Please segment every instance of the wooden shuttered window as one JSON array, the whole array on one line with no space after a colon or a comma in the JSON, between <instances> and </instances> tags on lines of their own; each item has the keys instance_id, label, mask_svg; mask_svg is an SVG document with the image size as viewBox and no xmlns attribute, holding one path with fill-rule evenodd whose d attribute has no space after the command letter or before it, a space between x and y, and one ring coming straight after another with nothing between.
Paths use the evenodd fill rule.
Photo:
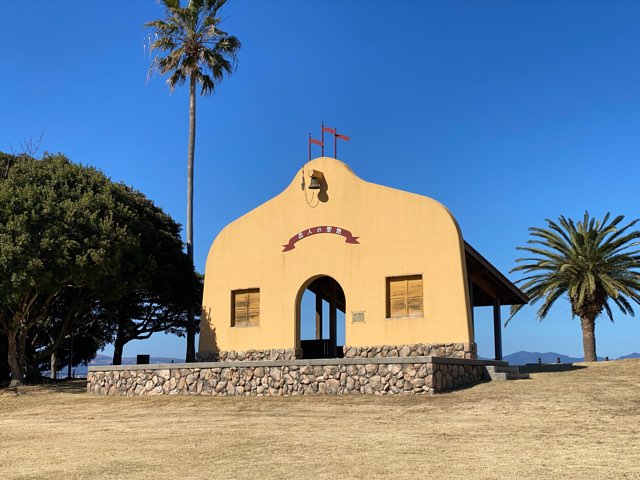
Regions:
<instances>
[{"instance_id":1,"label":"wooden shuttered window","mask_svg":"<svg viewBox=\"0 0 640 480\"><path fill-rule=\"evenodd\" d=\"M258 326L260 318L260 289L247 289L245 290L237 290L232 292L232 316L231 327L243 327Z\"/></svg>"},{"instance_id":2,"label":"wooden shuttered window","mask_svg":"<svg viewBox=\"0 0 640 480\"><path fill-rule=\"evenodd\" d=\"M413 276L391 277L387 278L387 318L423 317L423 284L421 275L411 275Z\"/></svg>"}]
</instances>

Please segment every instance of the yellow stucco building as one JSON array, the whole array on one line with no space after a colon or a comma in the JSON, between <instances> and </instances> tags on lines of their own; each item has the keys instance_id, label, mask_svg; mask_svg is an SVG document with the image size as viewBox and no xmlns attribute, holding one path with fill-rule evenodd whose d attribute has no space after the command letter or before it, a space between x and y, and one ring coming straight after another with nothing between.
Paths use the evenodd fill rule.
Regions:
<instances>
[{"instance_id":1,"label":"yellow stucco building","mask_svg":"<svg viewBox=\"0 0 640 480\"><path fill-rule=\"evenodd\" d=\"M500 305L527 302L525 295L463 240L460 229L450 212L441 204L430 198L366 182L353 173L347 165L333 158L319 157L306 164L303 171L304 185L301 189L301 174L297 175L283 192L225 227L215 239L207 258L199 351L200 360L235 360L428 355L475 358L473 306L493 305L496 331L496 357L500 358ZM310 339L301 339L302 297L307 289L315 295L315 336ZM344 333L338 335L337 311L344 312ZM337 345L339 336L344 337L344 345Z\"/></svg>"}]
</instances>

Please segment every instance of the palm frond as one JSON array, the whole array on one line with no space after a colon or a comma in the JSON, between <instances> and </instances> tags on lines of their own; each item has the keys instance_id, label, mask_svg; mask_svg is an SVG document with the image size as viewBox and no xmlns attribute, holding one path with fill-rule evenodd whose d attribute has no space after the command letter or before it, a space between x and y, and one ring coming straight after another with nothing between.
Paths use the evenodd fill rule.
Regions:
<instances>
[{"instance_id":1,"label":"palm frond","mask_svg":"<svg viewBox=\"0 0 640 480\"><path fill-rule=\"evenodd\" d=\"M165 10L165 17L144 24L155 32L157 38L151 45L151 51L159 52L152 61L149 71L149 77L156 73L169 75L167 82L170 90L185 83L186 79L192 77L201 85L201 95L213 94L217 85L228 75L234 72L237 64L237 53L241 47L241 43L235 36L231 36L219 28L221 20L218 14L221 7L225 6L226 0L189 0L186 6L182 6L180 0L161 0Z\"/></svg>"},{"instance_id":2,"label":"palm frond","mask_svg":"<svg viewBox=\"0 0 640 480\"><path fill-rule=\"evenodd\" d=\"M537 312L538 319L543 319L557 300L566 294L571 304L573 313L579 316L588 315L596 316L603 311L613 320L609 300L613 301L623 314L633 315L632 301L640 305L640 250L633 248L640 245L640 231L634 229L639 219L622 226L625 216L619 215L613 218L608 212L602 219L597 219L586 212L578 222L563 216L555 220L546 219L546 228L534 227L529 228L531 237L526 246L516 247L533 255L518 259L512 271L526 274L516 282L529 297L532 304L543 301ZM512 307L510 320L521 307Z\"/></svg>"}]
</instances>

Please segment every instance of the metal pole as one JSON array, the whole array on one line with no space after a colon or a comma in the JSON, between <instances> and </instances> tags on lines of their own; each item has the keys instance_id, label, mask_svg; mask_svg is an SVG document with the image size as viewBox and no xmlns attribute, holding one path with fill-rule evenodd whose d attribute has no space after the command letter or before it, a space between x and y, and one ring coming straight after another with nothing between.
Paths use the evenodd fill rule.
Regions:
<instances>
[{"instance_id":1,"label":"metal pole","mask_svg":"<svg viewBox=\"0 0 640 480\"><path fill-rule=\"evenodd\" d=\"M309 133L308 136L308 158L310 162L311 160L311 133Z\"/></svg>"},{"instance_id":2,"label":"metal pole","mask_svg":"<svg viewBox=\"0 0 640 480\"><path fill-rule=\"evenodd\" d=\"M321 150L321 156L324 157L324 122L321 122L321 143L322 141Z\"/></svg>"},{"instance_id":3,"label":"metal pole","mask_svg":"<svg viewBox=\"0 0 640 480\"><path fill-rule=\"evenodd\" d=\"M337 128L335 129L334 138L334 158L338 159L337 154L337 138L338 134L337 132Z\"/></svg>"},{"instance_id":4,"label":"metal pole","mask_svg":"<svg viewBox=\"0 0 640 480\"><path fill-rule=\"evenodd\" d=\"M69 355L67 373L67 379L72 378L72 371L73 351L73 330L70 334L69 345Z\"/></svg>"}]
</instances>

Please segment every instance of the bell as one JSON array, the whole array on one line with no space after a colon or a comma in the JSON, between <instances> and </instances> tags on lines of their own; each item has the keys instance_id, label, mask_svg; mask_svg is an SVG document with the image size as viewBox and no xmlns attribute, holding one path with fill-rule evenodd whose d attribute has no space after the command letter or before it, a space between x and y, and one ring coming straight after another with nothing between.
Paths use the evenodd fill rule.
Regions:
<instances>
[{"instance_id":1,"label":"bell","mask_svg":"<svg viewBox=\"0 0 640 480\"><path fill-rule=\"evenodd\" d=\"M321 184L318 178L319 177L313 176L312 175L309 186L308 188L312 190L317 190L321 189Z\"/></svg>"}]
</instances>

